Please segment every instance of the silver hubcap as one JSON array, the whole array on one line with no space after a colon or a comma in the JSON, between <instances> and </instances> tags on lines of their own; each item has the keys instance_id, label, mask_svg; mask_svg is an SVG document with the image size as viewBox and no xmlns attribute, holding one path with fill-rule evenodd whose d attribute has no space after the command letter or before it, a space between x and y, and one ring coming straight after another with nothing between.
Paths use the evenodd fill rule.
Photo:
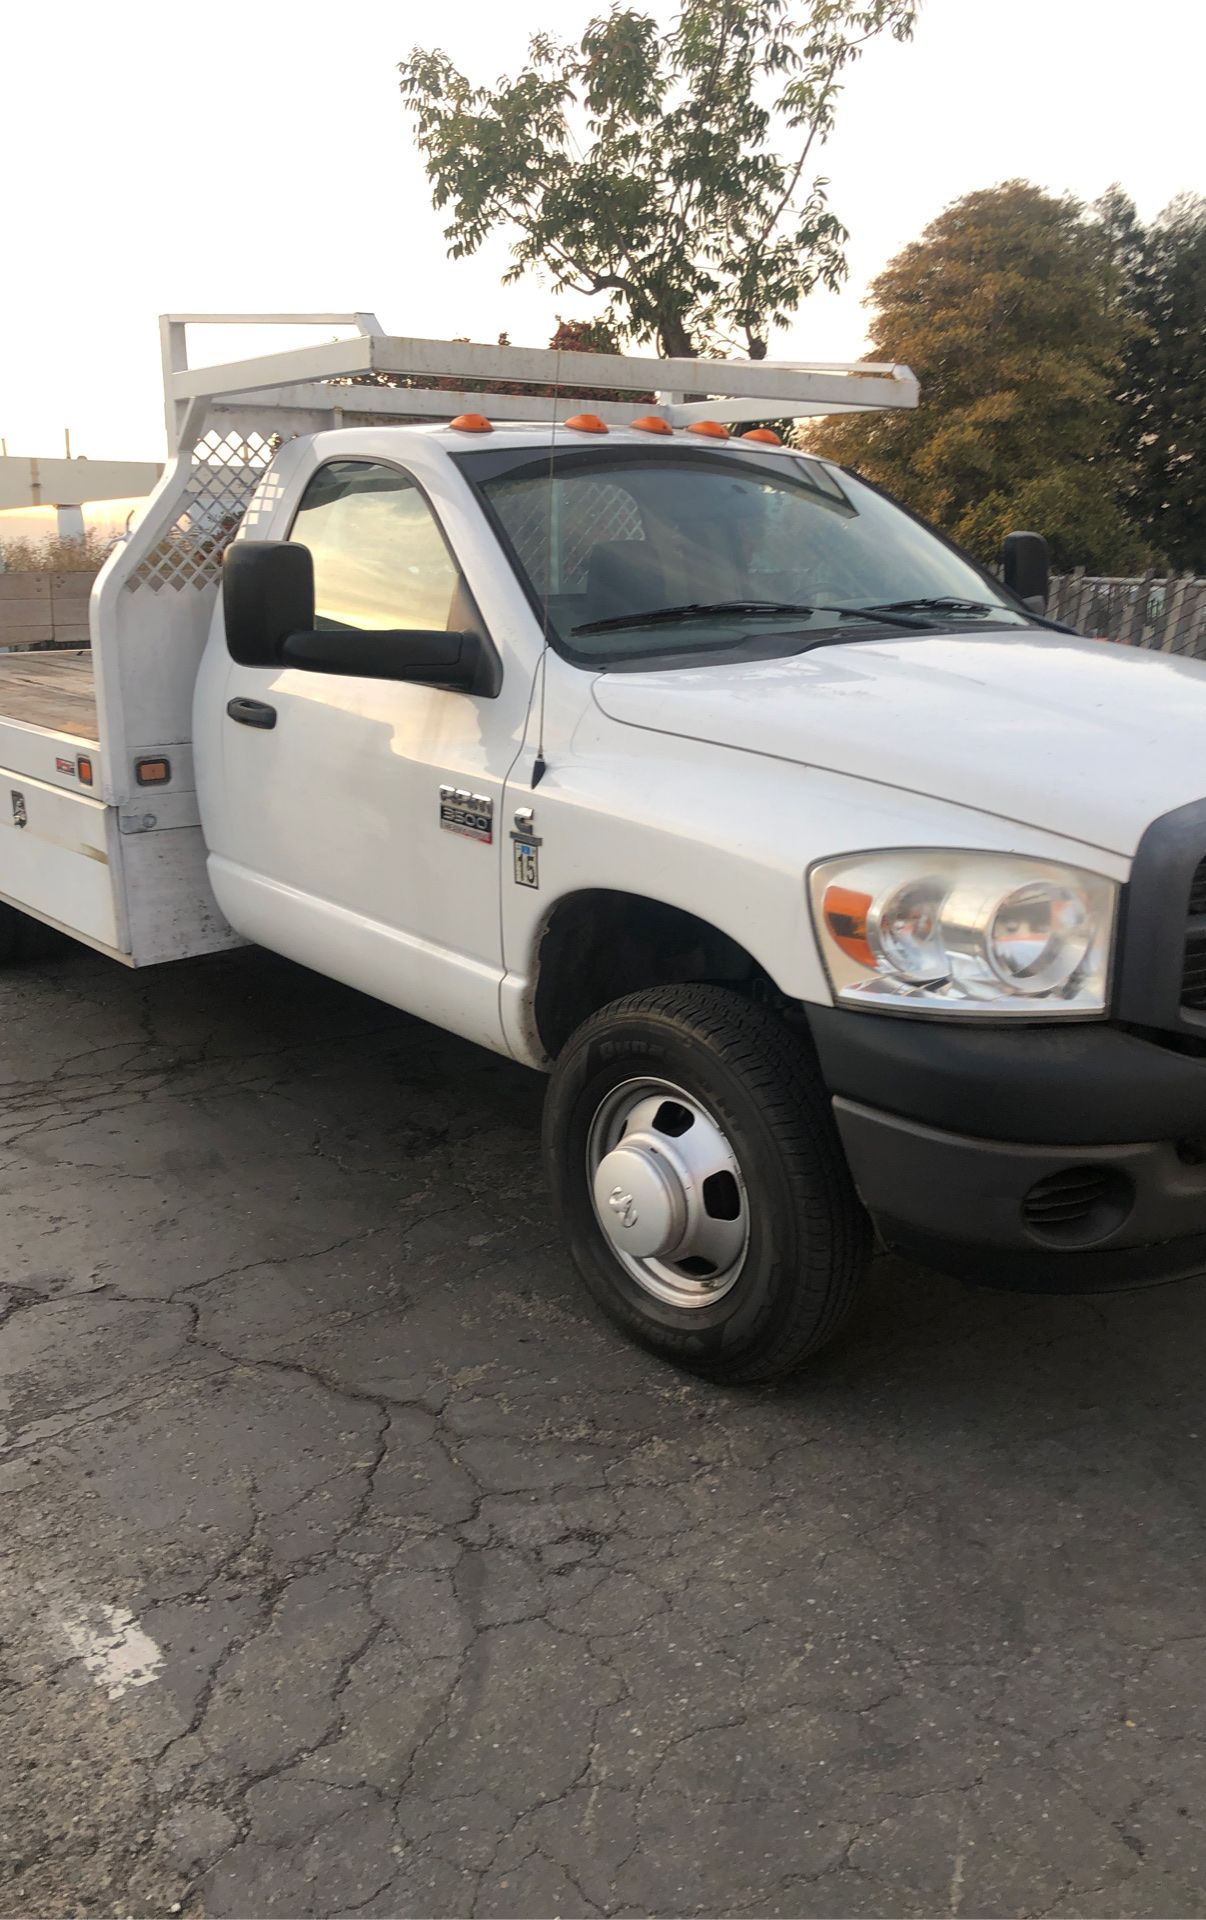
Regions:
<instances>
[{"instance_id":1,"label":"silver hubcap","mask_svg":"<svg viewBox=\"0 0 1206 1920\"><path fill-rule=\"evenodd\" d=\"M587 1140L587 1171L596 1218L610 1247L633 1278L656 1298L680 1308L710 1306L738 1281L749 1243L749 1202L738 1161L721 1127L698 1101L682 1089L662 1080L640 1079L622 1083L605 1098L592 1121Z\"/></svg>"}]
</instances>

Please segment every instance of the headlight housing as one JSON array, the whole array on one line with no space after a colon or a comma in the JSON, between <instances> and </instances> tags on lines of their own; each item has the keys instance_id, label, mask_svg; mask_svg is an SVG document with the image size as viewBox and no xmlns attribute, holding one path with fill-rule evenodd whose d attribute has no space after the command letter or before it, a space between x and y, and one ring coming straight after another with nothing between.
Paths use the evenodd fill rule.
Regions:
<instances>
[{"instance_id":1,"label":"headlight housing","mask_svg":"<svg viewBox=\"0 0 1206 1920\"><path fill-rule=\"evenodd\" d=\"M1117 895L1116 883L1100 875L1041 859L997 853L912 849L867 853L818 863L809 874L810 902L819 945L837 1001L870 1009L974 1018L1086 1017L1106 1012Z\"/></svg>"}]
</instances>

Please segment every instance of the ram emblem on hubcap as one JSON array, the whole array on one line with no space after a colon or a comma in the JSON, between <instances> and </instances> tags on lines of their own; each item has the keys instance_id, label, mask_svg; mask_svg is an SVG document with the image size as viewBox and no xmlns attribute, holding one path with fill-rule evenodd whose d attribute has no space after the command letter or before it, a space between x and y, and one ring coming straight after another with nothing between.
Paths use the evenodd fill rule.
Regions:
<instances>
[{"instance_id":1,"label":"ram emblem on hubcap","mask_svg":"<svg viewBox=\"0 0 1206 1920\"><path fill-rule=\"evenodd\" d=\"M627 1229L631 1229L638 1223L639 1215L631 1194L624 1191L621 1186L616 1186L608 1197L608 1205L620 1218L620 1224Z\"/></svg>"}]
</instances>

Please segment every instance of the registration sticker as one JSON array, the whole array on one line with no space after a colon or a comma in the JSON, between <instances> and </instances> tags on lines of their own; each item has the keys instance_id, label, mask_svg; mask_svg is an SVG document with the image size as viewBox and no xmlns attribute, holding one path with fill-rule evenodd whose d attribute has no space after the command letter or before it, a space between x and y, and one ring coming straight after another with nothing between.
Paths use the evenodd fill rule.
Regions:
<instances>
[{"instance_id":1,"label":"registration sticker","mask_svg":"<svg viewBox=\"0 0 1206 1920\"><path fill-rule=\"evenodd\" d=\"M514 880L517 885L537 889L539 885L538 849L541 842L537 839L524 839L517 835L512 835L514 851Z\"/></svg>"}]
</instances>

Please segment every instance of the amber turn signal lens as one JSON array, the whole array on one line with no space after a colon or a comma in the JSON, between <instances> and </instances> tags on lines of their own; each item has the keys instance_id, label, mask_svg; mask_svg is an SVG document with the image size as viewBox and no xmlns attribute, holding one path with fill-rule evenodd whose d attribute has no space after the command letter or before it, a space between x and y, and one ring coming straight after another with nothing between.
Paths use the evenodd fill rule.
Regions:
<instances>
[{"instance_id":1,"label":"amber turn signal lens","mask_svg":"<svg viewBox=\"0 0 1206 1920\"><path fill-rule=\"evenodd\" d=\"M708 420L704 420L691 423L686 431L709 437L729 439L729 429L720 422Z\"/></svg>"},{"instance_id":2,"label":"amber turn signal lens","mask_svg":"<svg viewBox=\"0 0 1206 1920\"><path fill-rule=\"evenodd\" d=\"M468 413L459 415L451 420L450 425L453 429L464 432L481 433L493 431L493 425L487 418L479 413Z\"/></svg>"},{"instance_id":3,"label":"amber turn signal lens","mask_svg":"<svg viewBox=\"0 0 1206 1920\"><path fill-rule=\"evenodd\" d=\"M148 786L168 783L171 776L170 763L165 757L139 759L135 764L135 775L137 783L141 786Z\"/></svg>"},{"instance_id":4,"label":"amber turn signal lens","mask_svg":"<svg viewBox=\"0 0 1206 1920\"><path fill-rule=\"evenodd\" d=\"M609 433L609 428L601 418L594 414L583 413L568 418L564 423L565 427L571 430L599 434Z\"/></svg>"},{"instance_id":5,"label":"amber turn signal lens","mask_svg":"<svg viewBox=\"0 0 1206 1920\"><path fill-rule=\"evenodd\" d=\"M634 429L652 433L667 435L673 433L673 429L669 422L659 416L644 416L631 423Z\"/></svg>"},{"instance_id":6,"label":"amber turn signal lens","mask_svg":"<svg viewBox=\"0 0 1206 1920\"><path fill-rule=\"evenodd\" d=\"M867 939L867 915L872 903L872 895L832 884L824 893L822 907L828 929L838 947L851 958L869 968L874 968L875 960Z\"/></svg>"},{"instance_id":7,"label":"amber turn signal lens","mask_svg":"<svg viewBox=\"0 0 1206 1920\"><path fill-rule=\"evenodd\" d=\"M784 445L781 436L776 432L767 428L754 428L743 433L741 437L746 440L779 446Z\"/></svg>"},{"instance_id":8,"label":"amber turn signal lens","mask_svg":"<svg viewBox=\"0 0 1206 1920\"><path fill-rule=\"evenodd\" d=\"M94 780L93 763L89 756L82 755L77 758L76 767L77 776L82 784L91 786Z\"/></svg>"}]
</instances>

